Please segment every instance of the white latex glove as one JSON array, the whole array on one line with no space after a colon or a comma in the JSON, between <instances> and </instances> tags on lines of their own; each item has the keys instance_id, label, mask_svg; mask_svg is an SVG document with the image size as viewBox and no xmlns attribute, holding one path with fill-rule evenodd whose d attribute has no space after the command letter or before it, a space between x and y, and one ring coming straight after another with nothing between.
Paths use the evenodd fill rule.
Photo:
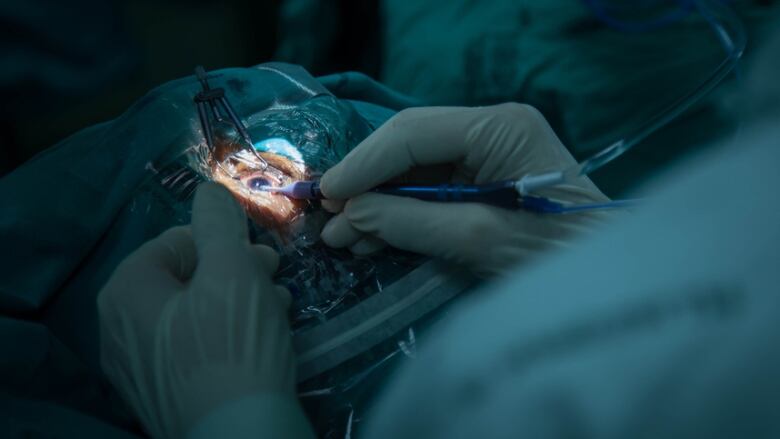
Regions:
<instances>
[{"instance_id":1,"label":"white latex glove","mask_svg":"<svg viewBox=\"0 0 780 439\"><path fill-rule=\"evenodd\" d=\"M324 208L338 213L322 230L323 241L332 247L348 247L356 254L372 253L386 244L402 249L445 259L468 266L479 274L496 274L553 245L561 244L576 231L593 226L605 213L577 213L558 215L547 215L471 203L440 203L365 192L369 189L391 180L406 182L451 182L480 184L520 178L526 175L567 168L576 163L539 112L527 105L511 103L481 108L446 107L413 108L400 112L372 134L322 177L321 190L331 200L349 200L345 203L323 201ZM588 178L582 178L578 182L540 191L539 195L577 203L602 202L608 200Z\"/></svg>"},{"instance_id":2,"label":"white latex glove","mask_svg":"<svg viewBox=\"0 0 780 439\"><path fill-rule=\"evenodd\" d=\"M199 188L194 200L191 227L172 228L141 247L121 263L98 297L102 368L153 437L184 437L202 418L213 417L238 401L259 400L264 409L242 423L242 431L229 431L231 437L253 430L269 437L308 437L312 435L295 395L295 365L287 312L291 297L285 288L273 284L271 277L278 265L278 255L269 247L249 244L245 213L225 188L208 182Z\"/></svg>"}]
</instances>

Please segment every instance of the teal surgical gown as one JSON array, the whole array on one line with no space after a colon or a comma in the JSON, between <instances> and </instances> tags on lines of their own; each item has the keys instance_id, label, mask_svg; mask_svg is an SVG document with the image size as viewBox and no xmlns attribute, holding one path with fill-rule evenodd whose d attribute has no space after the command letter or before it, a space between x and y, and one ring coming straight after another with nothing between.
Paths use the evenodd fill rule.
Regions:
<instances>
[{"instance_id":1,"label":"teal surgical gown","mask_svg":"<svg viewBox=\"0 0 780 439\"><path fill-rule=\"evenodd\" d=\"M488 288L465 303L423 341L416 360L410 362L387 387L387 393L368 418L370 439L409 437L442 438L772 438L780 436L780 318L780 208L777 190L780 184L777 116L762 127L748 127L739 141L720 146L715 152L683 163L647 190L655 194L635 213L583 239L569 251L551 257Z\"/></svg>"}]
</instances>

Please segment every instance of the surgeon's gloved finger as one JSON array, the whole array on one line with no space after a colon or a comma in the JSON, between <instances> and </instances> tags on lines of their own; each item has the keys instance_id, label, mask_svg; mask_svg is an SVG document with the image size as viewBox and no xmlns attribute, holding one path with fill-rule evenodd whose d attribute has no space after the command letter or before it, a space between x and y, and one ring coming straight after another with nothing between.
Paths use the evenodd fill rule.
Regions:
<instances>
[{"instance_id":1,"label":"surgeon's gloved finger","mask_svg":"<svg viewBox=\"0 0 780 439\"><path fill-rule=\"evenodd\" d=\"M323 199L321 201L321 205L326 212L334 213L338 213L342 211L345 203L343 200L333 200Z\"/></svg>"},{"instance_id":2,"label":"surgeon's gloved finger","mask_svg":"<svg viewBox=\"0 0 780 439\"><path fill-rule=\"evenodd\" d=\"M275 291L280 300L284 310L289 309L292 302L292 296L289 290L282 286L278 285L275 287Z\"/></svg>"},{"instance_id":3,"label":"surgeon's gloved finger","mask_svg":"<svg viewBox=\"0 0 780 439\"><path fill-rule=\"evenodd\" d=\"M370 234L396 248L445 259L473 267L477 267L482 264L481 258L491 249L499 245L499 241L506 233L507 221L502 215L523 214L474 203L438 203L380 194L368 193L352 199L346 204L344 213L355 229Z\"/></svg>"},{"instance_id":4,"label":"surgeon's gloved finger","mask_svg":"<svg viewBox=\"0 0 780 439\"><path fill-rule=\"evenodd\" d=\"M121 264L137 271L157 271L171 275L176 279L183 282L189 279L197 266L197 254L190 226L176 226L163 232L155 238L144 244Z\"/></svg>"},{"instance_id":5,"label":"surgeon's gloved finger","mask_svg":"<svg viewBox=\"0 0 780 439\"><path fill-rule=\"evenodd\" d=\"M231 267L238 269L245 267L249 243L247 223L245 213L233 196L226 188L215 183L203 183L198 188L193 202L192 223L192 230L198 254L199 268L210 270L214 269L227 270Z\"/></svg>"},{"instance_id":6,"label":"surgeon's gloved finger","mask_svg":"<svg viewBox=\"0 0 780 439\"><path fill-rule=\"evenodd\" d=\"M384 241L372 235L366 235L363 237L350 247L350 251L357 256L367 256L375 253L387 247L387 243Z\"/></svg>"},{"instance_id":7,"label":"surgeon's gloved finger","mask_svg":"<svg viewBox=\"0 0 780 439\"><path fill-rule=\"evenodd\" d=\"M197 266L197 253L192 233L191 227L189 225L173 227L165 232L152 242L156 242L160 246L165 249L165 254L161 260L162 264L166 270L182 282L189 280Z\"/></svg>"},{"instance_id":8,"label":"surgeon's gloved finger","mask_svg":"<svg viewBox=\"0 0 780 439\"><path fill-rule=\"evenodd\" d=\"M278 253L272 248L268 246L259 244L251 245L251 248L260 269L269 274L275 273L279 266L280 258Z\"/></svg>"},{"instance_id":9,"label":"surgeon's gloved finger","mask_svg":"<svg viewBox=\"0 0 780 439\"><path fill-rule=\"evenodd\" d=\"M455 170L454 164L440 164L413 168L409 171L397 176L388 182L388 184L407 184L411 183L418 184L437 184L454 178L456 182L467 183L466 179L458 179ZM321 205L325 211L336 214L343 211L345 200L333 199L322 199Z\"/></svg>"},{"instance_id":10,"label":"surgeon's gloved finger","mask_svg":"<svg viewBox=\"0 0 780 439\"><path fill-rule=\"evenodd\" d=\"M341 248L350 247L363 237L364 233L354 228L347 217L342 213L335 216L326 224L321 233L321 237L324 243L329 246L335 248Z\"/></svg>"},{"instance_id":11,"label":"surgeon's gloved finger","mask_svg":"<svg viewBox=\"0 0 780 439\"><path fill-rule=\"evenodd\" d=\"M450 163L421 166L415 167L389 181L388 184L441 184L442 182L449 181L453 178L457 165Z\"/></svg>"},{"instance_id":12,"label":"surgeon's gloved finger","mask_svg":"<svg viewBox=\"0 0 780 439\"><path fill-rule=\"evenodd\" d=\"M400 175L415 167L455 162L464 159L468 152L471 137L468 132L478 127L476 123L485 116L479 109L460 107L427 107L407 109L398 113L364 140L340 162L324 174L321 180L321 188L325 197L333 199L347 199Z\"/></svg>"},{"instance_id":13,"label":"surgeon's gloved finger","mask_svg":"<svg viewBox=\"0 0 780 439\"><path fill-rule=\"evenodd\" d=\"M121 263L97 297L97 303L100 314L113 315L117 312L128 313L143 320L154 319L168 300L180 293L191 276L197 264L197 256L193 239L188 225L169 229L154 239L144 244ZM153 288L143 286L155 286Z\"/></svg>"}]
</instances>

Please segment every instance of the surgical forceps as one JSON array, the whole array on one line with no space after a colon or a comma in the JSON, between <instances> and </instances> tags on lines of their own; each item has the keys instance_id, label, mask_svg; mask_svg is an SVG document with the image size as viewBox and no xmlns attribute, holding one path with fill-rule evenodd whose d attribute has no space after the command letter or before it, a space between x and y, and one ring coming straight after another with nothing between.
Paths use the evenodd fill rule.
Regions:
<instances>
[{"instance_id":1,"label":"surgical forceps","mask_svg":"<svg viewBox=\"0 0 780 439\"><path fill-rule=\"evenodd\" d=\"M223 122L225 119L224 115L235 128L244 143L243 149L250 151L263 167L262 171L268 170L270 165L254 148L254 144L246 128L227 99L223 88L210 88L208 81L208 77L205 70L202 66L195 67L195 75L202 87L202 91L196 94L194 98L201 126L209 151L213 153L215 148L213 128L207 111L210 110L212 118L219 122Z\"/></svg>"}]
</instances>

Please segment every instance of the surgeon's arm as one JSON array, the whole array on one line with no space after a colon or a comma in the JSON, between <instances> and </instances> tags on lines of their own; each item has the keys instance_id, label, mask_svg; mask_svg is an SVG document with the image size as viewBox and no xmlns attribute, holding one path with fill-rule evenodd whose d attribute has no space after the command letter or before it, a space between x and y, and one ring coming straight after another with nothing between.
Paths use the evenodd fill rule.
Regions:
<instances>
[{"instance_id":1,"label":"surgeon's arm","mask_svg":"<svg viewBox=\"0 0 780 439\"><path fill-rule=\"evenodd\" d=\"M402 111L377 130L324 175L321 182L322 191L331 200L323 203L325 208L338 213L322 231L322 240L334 247L346 247L358 254L370 253L387 244L406 250L446 259L466 266L481 274L495 274L529 259L542 250L563 243L573 234L596 224L605 214L584 213L560 215L541 215L524 211L515 211L473 203L438 203L365 192L389 180L422 183L487 183L520 178L529 174L565 169L575 164L575 160L559 140L541 114L530 106L511 103L481 108L447 107L414 108ZM539 194L574 203L604 202L606 198L588 178L543 191Z\"/></svg>"}]
</instances>

